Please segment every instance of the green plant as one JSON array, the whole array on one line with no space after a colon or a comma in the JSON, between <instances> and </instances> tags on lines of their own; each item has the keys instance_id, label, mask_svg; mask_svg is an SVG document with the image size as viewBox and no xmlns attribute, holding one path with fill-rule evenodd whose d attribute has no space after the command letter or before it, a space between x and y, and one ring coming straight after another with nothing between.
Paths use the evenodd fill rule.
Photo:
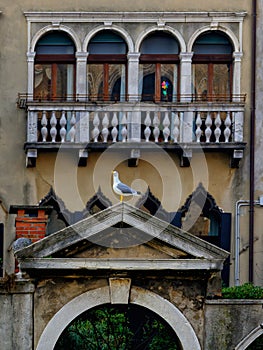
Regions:
<instances>
[{"instance_id":1,"label":"green plant","mask_svg":"<svg viewBox=\"0 0 263 350\"><path fill-rule=\"evenodd\" d=\"M250 283L246 283L240 286L228 287L226 287L222 288L222 298L229 299L263 299L263 288L259 286L254 286L254 285Z\"/></svg>"}]
</instances>

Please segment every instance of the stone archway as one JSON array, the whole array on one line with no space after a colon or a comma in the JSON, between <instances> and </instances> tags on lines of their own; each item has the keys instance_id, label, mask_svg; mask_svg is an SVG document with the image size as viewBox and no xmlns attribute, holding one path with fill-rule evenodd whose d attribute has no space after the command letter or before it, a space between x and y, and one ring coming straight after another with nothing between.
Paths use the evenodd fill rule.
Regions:
<instances>
[{"instance_id":1,"label":"stone archway","mask_svg":"<svg viewBox=\"0 0 263 350\"><path fill-rule=\"evenodd\" d=\"M89 291L75 298L61 308L53 317L49 322L43 332L40 338L36 349L39 350L53 349L59 337L65 328L78 316L84 312L96 306L108 303L116 304L117 303L128 303L128 298L130 303L142 306L154 312L164 319L176 333L181 344L183 350L201 350L201 348L197 337L191 325L184 315L172 304L169 301L154 293L139 287L130 287L129 283L117 282L122 280L121 279L117 279L108 286Z\"/></svg>"},{"instance_id":2,"label":"stone archway","mask_svg":"<svg viewBox=\"0 0 263 350\"><path fill-rule=\"evenodd\" d=\"M234 350L243 350L247 349L247 347L253 343L256 339L262 335L263 335L263 323L261 324L251 332L237 345Z\"/></svg>"}]
</instances>

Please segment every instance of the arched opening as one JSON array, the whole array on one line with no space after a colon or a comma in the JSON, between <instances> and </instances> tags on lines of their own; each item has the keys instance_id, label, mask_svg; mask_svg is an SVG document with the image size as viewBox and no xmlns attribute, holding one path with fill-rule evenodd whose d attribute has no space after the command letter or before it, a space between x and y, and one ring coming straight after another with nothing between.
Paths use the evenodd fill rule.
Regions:
<instances>
[{"instance_id":1,"label":"arched opening","mask_svg":"<svg viewBox=\"0 0 263 350\"><path fill-rule=\"evenodd\" d=\"M196 189L186 200L184 204L180 209L177 215L179 214L181 221L181 227L185 230L199 237L204 240L228 251L230 251L231 232L231 214L223 212L223 210L217 205L215 200L211 194L207 192L201 182ZM227 258L222 272L222 278L225 285L229 285L229 274L230 258Z\"/></svg>"},{"instance_id":2,"label":"arched opening","mask_svg":"<svg viewBox=\"0 0 263 350\"><path fill-rule=\"evenodd\" d=\"M66 33L59 31L51 31L40 38L36 45L35 49L36 53L34 71L34 98L40 100L64 100L72 98L75 92L75 46L71 38Z\"/></svg>"},{"instance_id":3,"label":"arched opening","mask_svg":"<svg viewBox=\"0 0 263 350\"><path fill-rule=\"evenodd\" d=\"M54 349L61 334L77 317L87 311L102 305L109 304L113 305L112 302L112 295L116 303L113 304L118 304L117 299L120 299L120 303L122 303L123 297L122 293L115 294L113 290L108 286L89 291L75 298L61 308L51 319L44 329L38 342L37 349L38 350ZM153 312L167 322L177 336L182 350L201 350L201 348L197 337L190 323L182 313L172 304L169 301L154 293L142 288L135 286L125 292L128 293L129 301L129 305L137 305Z\"/></svg>"},{"instance_id":4,"label":"arched opening","mask_svg":"<svg viewBox=\"0 0 263 350\"><path fill-rule=\"evenodd\" d=\"M197 100L203 101L212 100L214 101L227 100L231 99L233 76L233 59L232 55L233 51L233 46L228 37L223 33L219 31L209 31L200 35L196 40L193 46L193 54L192 75L193 79L192 83L193 89L193 94Z\"/></svg>"},{"instance_id":5,"label":"arched opening","mask_svg":"<svg viewBox=\"0 0 263 350\"><path fill-rule=\"evenodd\" d=\"M126 91L127 67L127 46L123 38L114 32L109 30L103 30L95 35L90 41L88 47L89 57L88 55L87 78L88 90L89 98L94 101L98 100L107 101L118 101L125 100Z\"/></svg>"},{"instance_id":6,"label":"arched opening","mask_svg":"<svg viewBox=\"0 0 263 350\"><path fill-rule=\"evenodd\" d=\"M116 305L107 304L102 306L97 307L85 312L76 318L63 332L59 338L55 346L55 350L73 349L76 350L83 350L87 349L92 350L108 349L159 350L159 349L174 350L182 349L178 338L172 329L166 322L153 312L141 306L128 304L114 304Z\"/></svg>"},{"instance_id":7,"label":"arched opening","mask_svg":"<svg viewBox=\"0 0 263 350\"><path fill-rule=\"evenodd\" d=\"M263 348L263 333L262 335L258 337L258 338L254 340L252 344L247 347L247 350L262 350Z\"/></svg>"},{"instance_id":8,"label":"arched opening","mask_svg":"<svg viewBox=\"0 0 263 350\"><path fill-rule=\"evenodd\" d=\"M178 93L179 83L179 45L176 39L170 34L160 31L149 34L143 41L140 48L140 69L139 73L140 77L139 93L140 92L142 101L153 101L158 102L162 101L167 102L176 101Z\"/></svg>"}]
</instances>

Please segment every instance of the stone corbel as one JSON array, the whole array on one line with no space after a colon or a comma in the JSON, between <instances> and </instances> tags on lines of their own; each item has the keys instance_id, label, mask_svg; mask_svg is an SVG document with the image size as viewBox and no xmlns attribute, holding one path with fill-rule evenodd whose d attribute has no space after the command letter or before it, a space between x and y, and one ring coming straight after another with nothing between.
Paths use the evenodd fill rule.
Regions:
<instances>
[{"instance_id":1,"label":"stone corbel","mask_svg":"<svg viewBox=\"0 0 263 350\"><path fill-rule=\"evenodd\" d=\"M27 149L26 158L26 166L27 168L31 167L35 167L36 165L37 153L37 149L32 148L30 149L31 148Z\"/></svg>"},{"instance_id":2,"label":"stone corbel","mask_svg":"<svg viewBox=\"0 0 263 350\"><path fill-rule=\"evenodd\" d=\"M78 166L83 167L87 165L88 153L87 149L80 149L79 152L79 157Z\"/></svg>"},{"instance_id":3,"label":"stone corbel","mask_svg":"<svg viewBox=\"0 0 263 350\"><path fill-rule=\"evenodd\" d=\"M237 168L239 167L239 163L240 161L243 157L243 152L244 154L243 150L234 150L232 156L231 154L230 167L233 168Z\"/></svg>"},{"instance_id":4,"label":"stone corbel","mask_svg":"<svg viewBox=\"0 0 263 350\"><path fill-rule=\"evenodd\" d=\"M130 158L128 160L128 167L137 167L138 165L139 160L140 156L140 150L138 149L132 149L130 153Z\"/></svg>"},{"instance_id":5,"label":"stone corbel","mask_svg":"<svg viewBox=\"0 0 263 350\"><path fill-rule=\"evenodd\" d=\"M180 158L180 163L181 167L188 167L190 166L190 162L192 158L192 150L193 149L189 148L184 147L182 150L182 152Z\"/></svg>"}]
</instances>

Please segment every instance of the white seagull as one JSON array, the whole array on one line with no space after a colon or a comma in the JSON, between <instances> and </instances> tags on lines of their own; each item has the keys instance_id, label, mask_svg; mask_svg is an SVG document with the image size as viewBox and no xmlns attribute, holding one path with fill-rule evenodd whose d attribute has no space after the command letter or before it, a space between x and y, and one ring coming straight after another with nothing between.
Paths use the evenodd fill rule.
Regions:
<instances>
[{"instance_id":1,"label":"white seagull","mask_svg":"<svg viewBox=\"0 0 263 350\"><path fill-rule=\"evenodd\" d=\"M123 200L123 196L138 196L141 194L140 192L133 189L128 186L120 181L119 179L119 175L117 171L113 171L113 189L116 194L120 195L120 199L121 203Z\"/></svg>"}]
</instances>

